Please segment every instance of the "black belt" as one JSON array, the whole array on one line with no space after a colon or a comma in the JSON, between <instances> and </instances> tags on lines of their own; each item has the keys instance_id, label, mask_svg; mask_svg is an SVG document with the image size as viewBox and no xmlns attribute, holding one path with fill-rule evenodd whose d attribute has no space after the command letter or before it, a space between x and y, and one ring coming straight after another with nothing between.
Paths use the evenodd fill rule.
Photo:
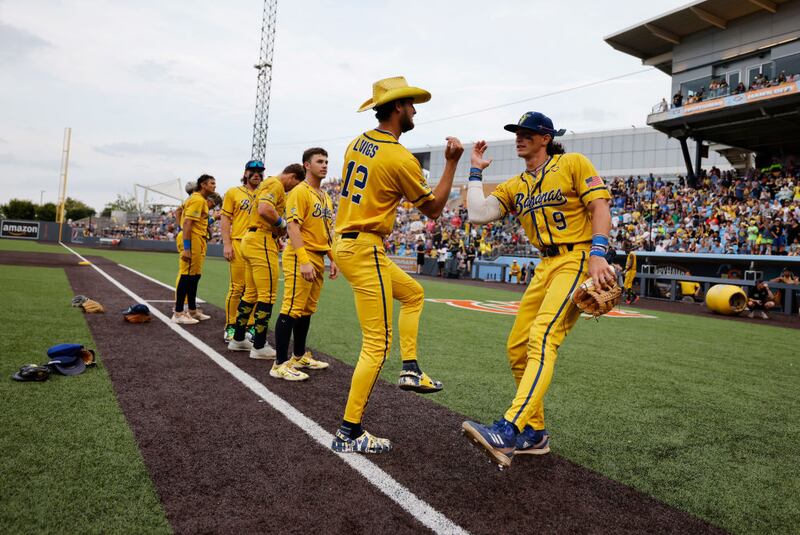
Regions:
<instances>
[{"instance_id":1,"label":"black belt","mask_svg":"<svg viewBox=\"0 0 800 535\"><path fill-rule=\"evenodd\" d=\"M341 238L344 239L355 239L359 236L359 232L347 232L341 234Z\"/></svg>"},{"instance_id":2,"label":"black belt","mask_svg":"<svg viewBox=\"0 0 800 535\"><path fill-rule=\"evenodd\" d=\"M248 232L256 232L260 229L257 227L252 227L248 229ZM276 239L277 241L278 237L275 233L271 233L271 236L275 239ZM267 232L265 229L264 232Z\"/></svg>"},{"instance_id":3,"label":"black belt","mask_svg":"<svg viewBox=\"0 0 800 535\"><path fill-rule=\"evenodd\" d=\"M552 245L540 249L540 256L544 258L557 256L561 253L559 245ZM566 247L567 251L573 251L576 244L562 244L562 246Z\"/></svg>"}]
</instances>

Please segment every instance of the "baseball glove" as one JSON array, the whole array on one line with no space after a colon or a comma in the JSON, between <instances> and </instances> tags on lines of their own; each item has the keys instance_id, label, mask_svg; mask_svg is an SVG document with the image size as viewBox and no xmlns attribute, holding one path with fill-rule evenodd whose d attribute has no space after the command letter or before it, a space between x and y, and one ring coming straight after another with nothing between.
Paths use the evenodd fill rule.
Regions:
<instances>
[{"instance_id":1,"label":"baseball glove","mask_svg":"<svg viewBox=\"0 0 800 535\"><path fill-rule=\"evenodd\" d=\"M124 321L132 323L143 323L151 321L151 316L147 314L143 313L132 313L124 315Z\"/></svg>"},{"instance_id":2,"label":"baseball glove","mask_svg":"<svg viewBox=\"0 0 800 535\"><path fill-rule=\"evenodd\" d=\"M71 303L73 307L78 307L82 306L82 304L88 300L88 297L81 295L77 295L72 299Z\"/></svg>"},{"instance_id":3,"label":"baseball glove","mask_svg":"<svg viewBox=\"0 0 800 535\"><path fill-rule=\"evenodd\" d=\"M588 278L585 282L580 285L572 294L572 301L581 311L590 314L596 318L610 311L620 302L622 294L622 289L615 283L607 290L603 290L595 286L592 279Z\"/></svg>"},{"instance_id":4,"label":"baseball glove","mask_svg":"<svg viewBox=\"0 0 800 535\"><path fill-rule=\"evenodd\" d=\"M86 313L101 313L106 312L104 308L100 303L95 301L91 299L87 299L80 305Z\"/></svg>"}]
</instances>

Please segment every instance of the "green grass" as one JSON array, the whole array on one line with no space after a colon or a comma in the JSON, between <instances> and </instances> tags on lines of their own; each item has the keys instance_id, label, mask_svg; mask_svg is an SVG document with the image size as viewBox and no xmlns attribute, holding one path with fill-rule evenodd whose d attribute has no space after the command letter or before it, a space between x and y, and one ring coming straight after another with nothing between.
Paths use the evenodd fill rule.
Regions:
<instances>
[{"instance_id":1,"label":"green grass","mask_svg":"<svg viewBox=\"0 0 800 535\"><path fill-rule=\"evenodd\" d=\"M599 322L580 320L560 350L554 378L546 400L548 426L556 453L735 533L797 533L800 520L800 368L797 331L760 324L654 312L658 319L603 319ZM515 394L503 346L514 317L456 309L440 303L426 303L419 339L420 361L424 369L447 385L443 392L430 398L472 418L490 422L501 415ZM318 313L313 320L308 344L353 365L358 357L358 326L350 288L344 280L326 281ZM176 255L88 249L81 253L101 254L171 284L175 280ZM423 281L426 297L517 301L522 294L497 289L463 286L437 281ZM222 306L229 277L225 261L210 258L200 284L201 297ZM391 358L384 369L384 378L393 382L400 367L396 339ZM33 250L41 250L37 244L25 244ZM0 251L9 244L0 239Z\"/></svg>"},{"instance_id":2,"label":"green grass","mask_svg":"<svg viewBox=\"0 0 800 535\"><path fill-rule=\"evenodd\" d=\"M54 375L44 383L22 383L10 380L10 376L23 364L47 362L46 349L56 343L75 342L94 347L87 325L79 310L68 306L73 293L62 269L0 266L0 283L7 306L0 308L0 324L7 326L0 340L0 395L4 408L0 412L2 493L0 501L0 523L3 533L167 533L171 531L132 434L118 405L100 355L100 366L73 377Z\"/></svg>"}]
</instances>

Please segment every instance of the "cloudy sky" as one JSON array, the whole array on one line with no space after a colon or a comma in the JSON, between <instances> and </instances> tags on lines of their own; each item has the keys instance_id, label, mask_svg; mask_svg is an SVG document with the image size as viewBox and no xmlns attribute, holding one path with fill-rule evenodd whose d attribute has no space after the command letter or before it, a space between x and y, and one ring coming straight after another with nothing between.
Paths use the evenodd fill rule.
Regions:
<instances>
[{"instance_id":1,"label":"cloudy sky","mask_svg":"<svg viewBox=\"0 0 800 535\"><path fill-rule=\"evenodd\" d=\"M560 127L579 132L644 125L647 111L669 92L669 78L603 43L606 36L687 3L683 0L628 0L547 2L538 0L367 2L363 1L279 1L267 154L268 173L296 161L307 146L323 145L331 153L331 177L340 175L344 147L355 135L374 126L374 115L354 112L371 94L372 81L398 74L433 93L433 101L418 107L417 128L401 138L407 147L441 144L448 134L467 140L505 138L501 126L529 110L545 111ZM68 194L100 209L119 194L132 194L134 183L150 184L209 173L217 177L219 190L234 184L250 155L262 3L254 0L207 1L0 0L0 204L13 197L56 202L64 126L73 128ZM478 113L470 112L530 98L639 70L643 73L600 85Z\"/></svg>"}]
</instances>

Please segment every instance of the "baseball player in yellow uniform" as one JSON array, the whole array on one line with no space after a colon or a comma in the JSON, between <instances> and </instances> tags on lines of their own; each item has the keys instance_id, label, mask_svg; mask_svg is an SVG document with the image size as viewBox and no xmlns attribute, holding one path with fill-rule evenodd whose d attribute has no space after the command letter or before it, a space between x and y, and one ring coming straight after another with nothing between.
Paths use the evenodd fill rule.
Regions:
<instances>
[{"instance_id":1,"label":"baseball player in yellow uniform","mask_svg":"<svg viewBox=\"0 0 800 535\"><path fill-rule=\"evenodd\" d=\"M287 223L283 217L286 194L305 178L304 169L298 164L291 164L278 176L268 178L263 181L256 192L256 205L251 208L247 232L242 240L241 249L245 262L245 292L238 305L233 339L228 343L228 349L238 351L250 351L250 358L259 359L270 359L275 357L275 351L266 341L268 324L277 295L277 291L279 268L277 239L286 232ZM245 340L245 331L250 314L253 313L255 332L252 342Z\"/></svg>"},{"instance_id":2,"label":"baseball player in yellow uniform","mask_svg":"<svg viewBox=\"0 0 800 535\"><path fill-rule=\"evenodd\" d=\"M343 178L335 228L334 257L341 273L347 278L354 292L355 304L362 331L362 347L353 375L343 420L332 443L332 449L339 452L384 453L391 449L390 440L375 437L362 429L361 422L370 394L391 348L393 298L401 302L399 322L400 350L403 366L399 382L400 388L425 393L440 391L443 386L421 371L417 362L417 332L424 299L423 288L385 255L384 240L394 225L397 206L404 197L428 217L437 218L441 213L449 196L456 167L463 150L459 140L447 137L444 172L433 192L428 185L418 160L398 142L400 135L414 128L415 104L430 101L430 92L409 86L403 77L393 77L373 83L373 95L358 111L375 109L379 126L359 136L349 144L344 156Z\"/></svg>"},{"instance_id":3,"label":"baseball player in yellow uniform","mask_svg":"<svg viewBox=\"0 0 800 535\"><path fill-rule=\"evenodd\" d=\"M625 293L625 300L626 304L632 304L638 301L639 299L633 289L633 285L637 269L637 258L632 246L629 243L626 251L627 253L626 264L624 272L623 288Z\"/></svg>"},{"instance_id":4,"label":"baseball player in yellow uniform","mask_svg":"<svg viewBox=\"0 0 800 535\"><path fill-rule=\"evenodd\" d=\"M214 193L216 185L214 177L205 174L198 178L195 191L183 204L181 213L182 219L182 239L178 246L179 254L179 278L176 290L175 306L172 321L181 324L194 324L211 317L197 310L196 303L197 290L207 249L209 204L208 200ZM184 313L184 302L188 298L188 311Z\"/></svg>"},{"instance_id":5,"label":"baseball player in yellow uniform","mask_svg":"<svg viewBox=\"0 0 800 535\"><path fill-rule=\"evenodd\" d=\"M323 148L310 148L303 153L303 163L306 179L288 193L286 203L286 212L288 242L282 256L284 283L283 301L275 329L276 360L270 372L271 377L293 381L305 380L310 376L299 369L317 370L327 368L329 363L316 360L305 346L312 316L316 311L323 283L326 256L330 258L330 278L337 278L337 267L331 254L333 205L329 195L320 189L322 179L327 175L328 155ZM293 357L289 358L288 348L292 334L294 338Z\"/></svg>"},{"instance_id":6,"label":"baseball player in yellow uniform","mask_svg":"<svg viewBox=\"0 0 800 535\"><path fill-rule=\"evenodd\" d=\"M483 157L487 146L484 141L477 142L473 148L467 200L469 219L475 224L483 224L514 213L531 242L539 249L542 259L520 303L518 313L507 341L507 350L512 372L517 385L517 393L506 413L491 426L469 421L463 423L462 428L468 438L483 448L502 467L510 465L514 454L544 454L549 452L549 435L545 429L543 399L551 380L558 348L579 317L579 311L569 298L575 289L588 276L605 289L614 283L617 277L605 258L611 224L609 204L610 194L590 161L581 154L564 152L561 146L553 142L554 137L564 134L564 130L555 130L550 119L539 112L527 112L514 124L506 125L504 129L516 133L517 155L525 160L526 170L502 183L488 198L484 197L481 180L482 171L492 163Z\"/></svg>"},{"instance_id":7,"label":"baseball player in yellow uniform","mask_svg":"<svg viewBox=\"0 0 800 535\"><path fill-rule=\"evenodd\" d=\"M255 192L263 180L264 164L258 160L250 160L245 166L244 174L241 185L229 189L224 196L221 219L221 232L223 243L223 255L229 263L230 273L230 280L228 292L226 298L226 324L224 340L227 344L233 337L238 305L244 292L245 282L245 262L241 249L241 242L248 229L251 207L255 201Z\"/></svg>"}]
</instances>

